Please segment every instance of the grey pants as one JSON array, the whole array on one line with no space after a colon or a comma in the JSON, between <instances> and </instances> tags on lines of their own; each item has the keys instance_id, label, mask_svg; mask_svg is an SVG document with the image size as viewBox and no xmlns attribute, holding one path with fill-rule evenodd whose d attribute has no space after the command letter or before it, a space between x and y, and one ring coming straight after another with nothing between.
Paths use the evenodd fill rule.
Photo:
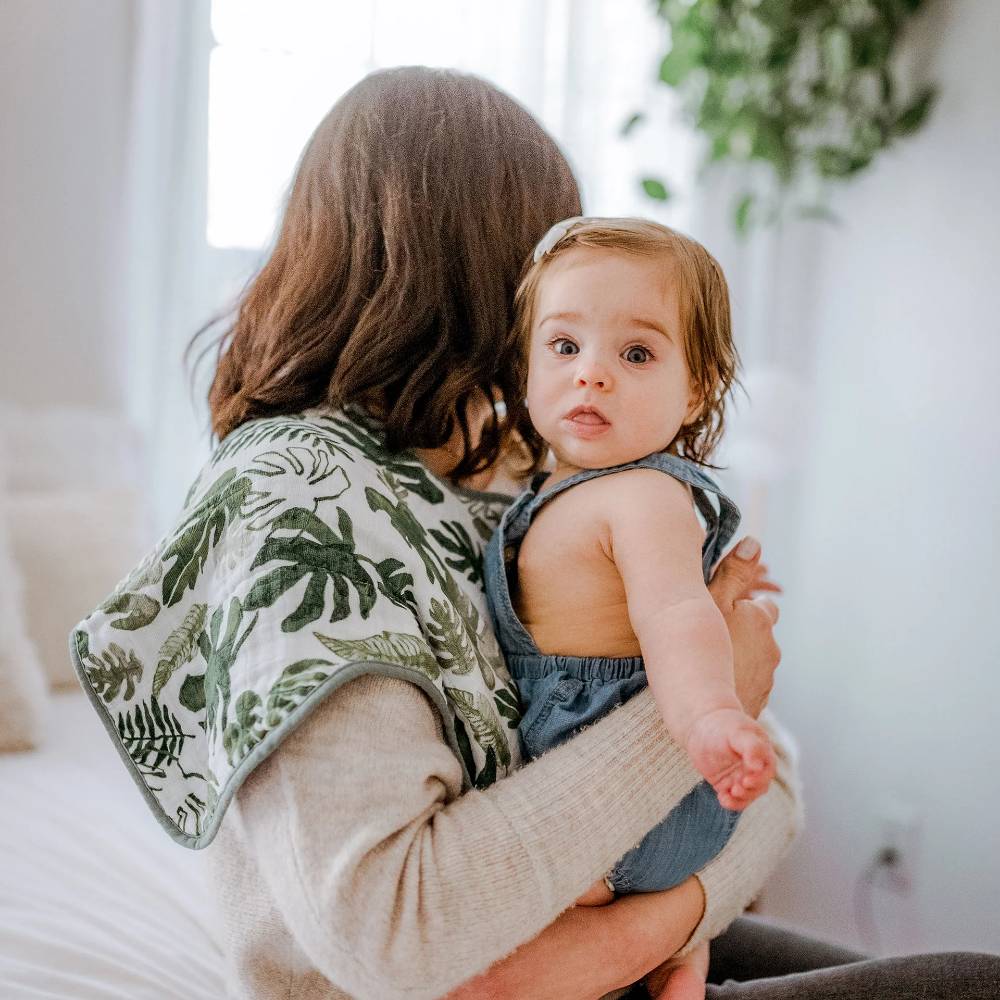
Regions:
<instances>
[{"instance_id":1,"label":"grey pants","mask_svg":"<svg viewBox=\"0 0 1000 1000\"><path fill-rule=\"evenodd\" d=\"M778 927L756 917L742 917L712 943L706 1000L1000 1000L1000 955L969 952L949 952L874 959L831 944L821 942ZM642 987L634 987L628 997L638 1000L649 995Z\"/></svg>"}]
</instances>

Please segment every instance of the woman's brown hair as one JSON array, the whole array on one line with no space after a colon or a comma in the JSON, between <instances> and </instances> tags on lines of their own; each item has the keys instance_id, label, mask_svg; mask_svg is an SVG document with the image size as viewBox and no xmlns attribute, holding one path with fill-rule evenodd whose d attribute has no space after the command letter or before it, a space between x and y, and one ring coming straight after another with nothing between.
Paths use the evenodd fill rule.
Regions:
<instances>
[{"instance_id":1,"label":"woman's brown hair","mask_svg":"<svg viewBox=\"0 0 1000 1000\"><path fill-rule=\"evenodd\" d=\"M738 380L739 356L733 340L728 285L718 261L696 239L648 219L591 217L566 220L545 239L546 250L527 270L515 296L515 337L527 358L538 293L545 272L560 255L575 247L598 248L663 259L678 287L685 358L701 407L695 418L682 426L667 450L710 468L715 468L708 461L723 435L726 400ZM534 456L540 439L532 427L521 425L519 434ZM538 471L545 459L537 460L531 471Z\"/></svg>"},{"instance_id":2,"label":"woman's brown hair","mask_svg":"<svg viewBox=\"0 0 1000 1000\"><path fill-rule=\"evenodd\" d=\"M454 482L489 467L514 441L524 381L523 363L513 335L513 296L527 256L551 223L580 211L579 190L564 156L538 122L513 99L479 78L449 70L405 66L370 74L341 97L317 127L300 158L273 251L231 310L201 329L188 347L223 317L232 321L218 339L218 363L208 396L213 432L220 440L247 420L325 405L357 404L385 421L389 449L439 447L460 425L465 454L449 476ZM472 448L465 406L484 399L503 401L512 419L489 418L477 448ZM529 450L532 464L543 455L544 446L536 441Z\"/></svg>"}]
</instances>

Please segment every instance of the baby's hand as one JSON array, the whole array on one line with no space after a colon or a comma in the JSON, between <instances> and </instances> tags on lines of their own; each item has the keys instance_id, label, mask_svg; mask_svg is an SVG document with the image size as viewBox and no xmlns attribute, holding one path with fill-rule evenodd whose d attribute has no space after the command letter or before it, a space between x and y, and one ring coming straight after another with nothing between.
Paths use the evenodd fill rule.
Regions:
<instances>
[{"instance_id":1,"label":"baby's hand","mask_svg":"<svg viewBox=\"0 0 1000 1000\"><path fill-rule=\"evenodd\" d=\"M737 709L724 708L709 712L697 719L688 735L687 750L695 767L714 788L723 807L732 810L741 810L766 791L774 775L775 763L773 748L764 729L747 714Z\"/></svg>"}]
</instances>

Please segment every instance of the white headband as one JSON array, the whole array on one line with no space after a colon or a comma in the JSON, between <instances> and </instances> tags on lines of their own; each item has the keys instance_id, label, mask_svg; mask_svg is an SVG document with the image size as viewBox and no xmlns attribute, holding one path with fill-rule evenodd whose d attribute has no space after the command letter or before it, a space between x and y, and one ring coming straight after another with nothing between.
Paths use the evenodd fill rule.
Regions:
<instances>
[{"instance_id":1,"label":"white headband","mask_svg":"<svg viewBox=\"0 0 1000 1000\"><path fill-rule=\"evenodd\" d=\"M582 222L591 221L589 217L578 216L568 218L553 225L536 245L533 255L533 262L537 263L541 257L552 250L558 242L562 240L569 232L572 227Z\"/></svg>"}]
</instances>

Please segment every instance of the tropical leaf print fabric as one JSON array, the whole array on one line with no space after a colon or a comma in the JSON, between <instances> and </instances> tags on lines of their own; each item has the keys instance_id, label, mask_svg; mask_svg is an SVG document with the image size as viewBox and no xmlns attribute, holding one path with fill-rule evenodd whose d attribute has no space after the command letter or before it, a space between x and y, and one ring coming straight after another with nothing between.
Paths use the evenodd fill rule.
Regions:
<instances>
[{"instance_id":1,"label":"tropical leaf print fabric","mask_svg":"<svg viewBox=\"0 0 1000 1000\"><path fill-rule=\"evenodd\" d=\"M199 849L211 842L228 802L246 775L299 723L305 706L361 673L378 672L407 679L421 686L440 711L448 740L463 765L467 786L484 787L519 766L520 701L491 630L483 592L483 549L511 498L454 489L430 474L411 452L387 452L380 424L354 407L250 421L226 437L192 485L176 526L69 637L76 672L126 765L163 828L182 845Z\"/></svg>"}]
</instances>

